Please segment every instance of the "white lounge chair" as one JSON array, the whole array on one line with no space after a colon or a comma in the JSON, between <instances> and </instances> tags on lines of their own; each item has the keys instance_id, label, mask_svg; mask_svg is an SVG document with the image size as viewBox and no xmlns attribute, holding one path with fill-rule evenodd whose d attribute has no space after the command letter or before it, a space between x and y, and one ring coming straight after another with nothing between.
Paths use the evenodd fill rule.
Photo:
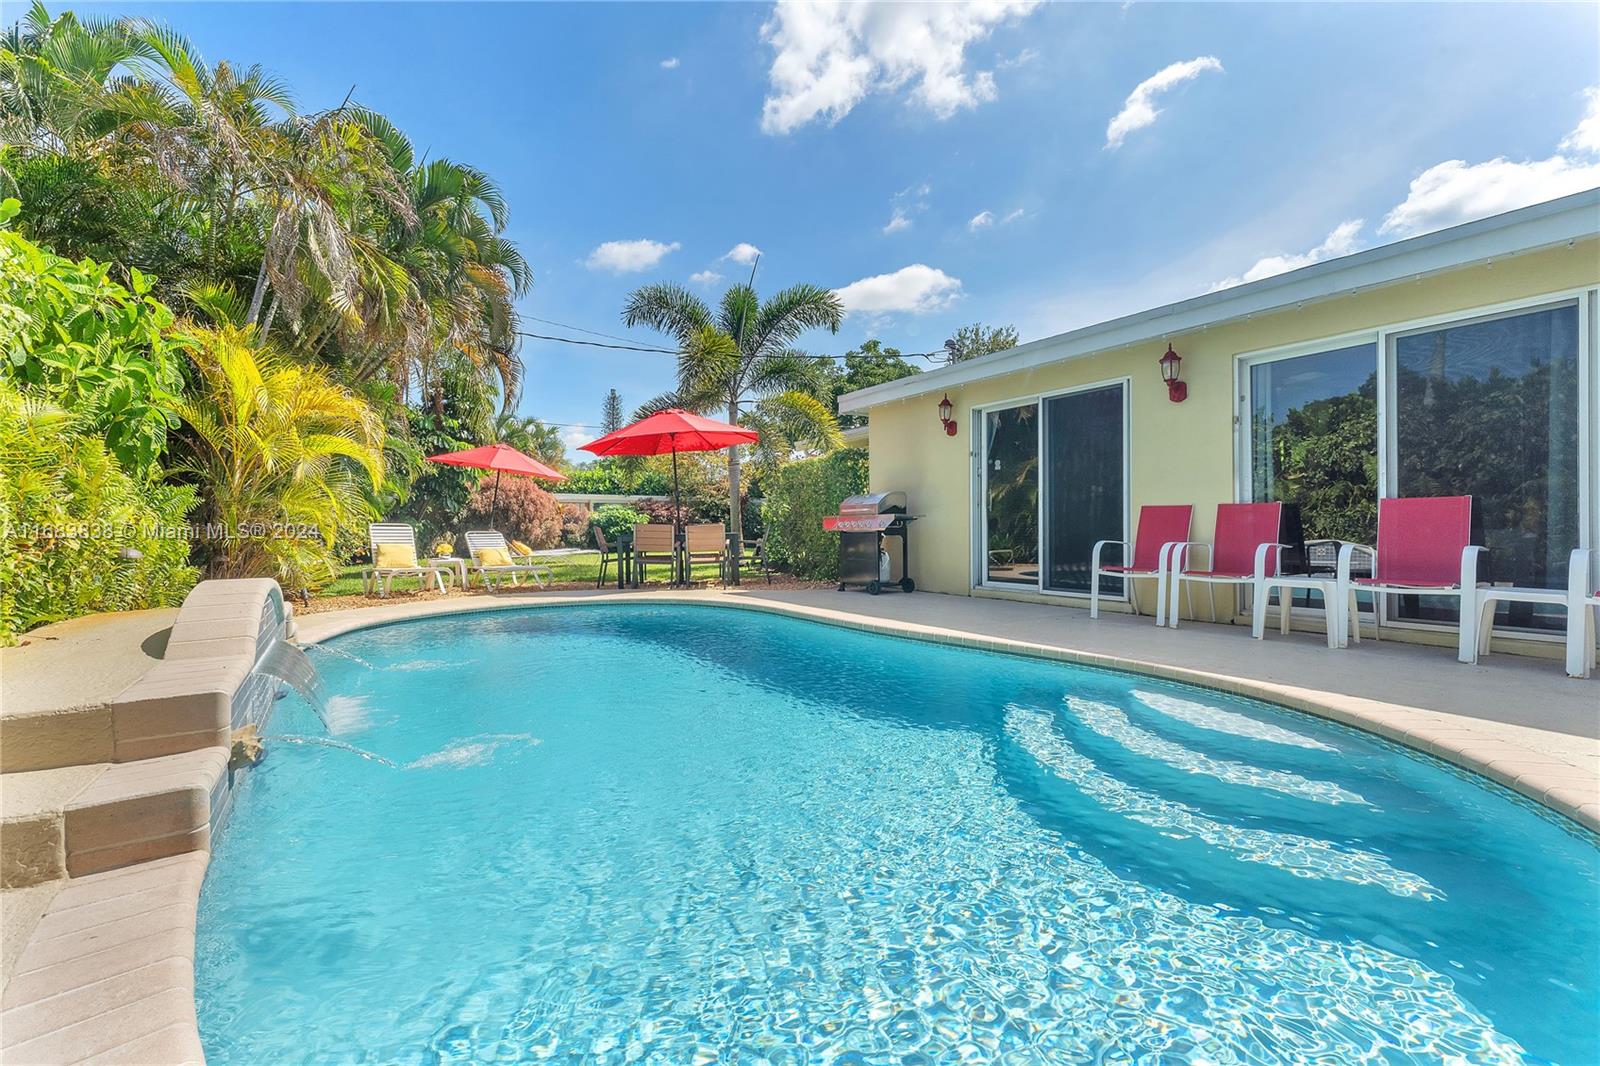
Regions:
<instances>
[{"instance_id":1,"label":"white lounge chair","mask_svg":"<svg viewBox=\"0 0 1600 1066\"><path fill-rule=\"evenodd\" d=\"M465 536L473 568L482 578L486 588L491 586L495 575L509 576L513 586L519 585L519 575L531 576L538 587L544 588L553 575L547 566L533 562L530 557L514 555L504 536L496 531L468 531Z\"/></svg>"},{"instance_id":2,"label":"white lounge chair","mask_svg":"<svg viewBox=\"0 0 1600 1066\"><path fill-rule=\"evenodd\" d=\"M372 565L363 570L363 588L368 595L377 590L381 596L388 597L395 577L418 577L420 586L431 576L442 594L446 589L445 584L447 577L453 580L454 575L448 568L431 565L419 560L416 546L415 531L410 525L399 523L374 523L369 525L369 548L371 553Z\"/></svg>"}]
</instances>

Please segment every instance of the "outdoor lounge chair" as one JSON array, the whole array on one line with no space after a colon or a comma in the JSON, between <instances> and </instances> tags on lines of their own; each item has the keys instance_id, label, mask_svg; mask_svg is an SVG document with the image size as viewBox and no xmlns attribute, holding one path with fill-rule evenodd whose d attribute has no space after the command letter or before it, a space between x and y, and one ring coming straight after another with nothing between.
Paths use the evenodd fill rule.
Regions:
<instances>
[{"instance_id":1,"label":"outdoor lounge chair","mask_svg":"<svg viewBox=\"0 0 1600 1066\"><path fill-rule=\"evenodd\" d=\"M1459 606L1458 658L1463 662L1474 662L1477 645L1477 594L1482 546L1472 543L1472 497L1383 498L1379 501L1377 546L1345 543L1339 551L1336 600L1347 621L1340 624L1340 646L1351 640L1361 642L1357 592L1366 590L1376 597L1391 594L1455 598ZM1351 574L1353 557L1358 551L1372 560L1372 577L1356 577ZM1374 599L1374 639L1381 639L1382 604Z\"/></svg>"},{"instance_id":2,"label":"outdoor lounge chair","mask_svg":"<svg viewBox=\"0 0 1600 1066\"><path fill-rule=\"evenodd\" d=\"M692 568L696 562L717 562L719 578L726 585L728 578L727 530L722 523L688 524L685 533L685 557L686 577L692 575Z\"/></svg>"},{"instance_id":3,"label":"outdoor lounge chair","mask_svg":"<svg viewBox=\"0 0 1600 1066\"><path fill-rule=\"evenodd\" d=\"M1179 593L1186 583L1204 583L1210 594L1210 621L1216 622L1215 586L1219 584L1251 587L1253 591L1261 589L1268 579L1279 576L1283 551L1299 548L1284 531L1285 509L1281 502L1224 503L1217 506L1213 543L1188 541L1173 548L1169 554L1169 604L1167 625L1178 629L1180 617ZM1192 588L1189 612L1193 618Z\"/></svg>"},{"instance_id":4,"label":"outdoor lounge chair","mask_svg":"<svg viewBox=\"0 0 1600 1066\"><path fill-rule=\"evenodd\" d=\"M553 575L546 565L533 562L529 557L514 556L504 536L496 531L468 531L466 535L467 546L472 559L472 567L482 578L485 587L491 587L495 575L509 576L514 587L519 584L519 576L525 574L532 577L537 587L544 588Z\"/></svg>"},{"instance_id":5,"label":"outdoor lounge chair","mask_svg":"<svg viewBox=\"0 0 1600 1066\"><path fill-rule=\"evenodd\" d=\"M447 576L453 580L454 574L449 567L434 566L420 561L417 553L415 531L410 525L398 523L374 523L369 525L369 547L372 565L362 571L364 591L369 595L376 589L383 598L389 595L395 577L418 577L420 587L431 576L442 594L445 590L445 583Z\"/></svg>"},{"instance_id":6,"label":"outdoor lounge chair","mask_svg":"<svg viewBox=\"0 0 1600 1066\"><path fill-rule=\"evenodd\" d=\"M1193 511L1193 505L1146 505L1141 508L1130 562L1128 558L1129 545L1126 541L1100 540L1093 546L1091 564L1090 618L1098 618L1101 576L1125 578L1134 613L1139 613L1134 578L1156 578L1158 583L1156 621L1159 626L1165 624L1167 589L1167 557L1173 547L1189 540ZM1108 565L1101 562L1102 551L1108 545L1121 545L1124 565Z\"/></svg>"},{"instance_id":7,"label":"outdoor lounge chair","mask_svg":"<svg viewBox=\"0 0 1600 1066\"><path fill-rule=\"evenodd\" d=\"M648 565L652 563L665 563L672 567L676 567L677 555L673 526L664 524L638 524L634 527L633 558L635 580L646 579Z\"/></svg>"},{"instance_id":8,"label":"outdoor lounge chair","mask_svg":"<svg viewBox=\"0 0 1600 1066\"><path fill-rule=\"evenodd\" d=\"M1566 671L1571 677L1589 678L1596 664L1596 615L1600 608L1600 593L1593 574L1593 560L1598 553L1587 549L1575 549L1571 554L1569 564L1567 633L1566 640Z\"/></svg>"}]
</instances>

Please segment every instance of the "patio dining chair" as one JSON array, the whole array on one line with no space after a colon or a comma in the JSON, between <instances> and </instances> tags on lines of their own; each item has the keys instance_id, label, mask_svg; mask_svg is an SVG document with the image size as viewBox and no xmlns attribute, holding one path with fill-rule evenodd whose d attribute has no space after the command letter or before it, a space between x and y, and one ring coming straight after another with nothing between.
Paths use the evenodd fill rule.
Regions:
<instances>
[{"instance_id":1,"label":"patio dining chair","mask_svg":"<svg viewBox=\"0 0 1600 1066\"><path fill-rule=\"evenodd\" d=\"M633 527L633 560L635 580L640 581L647 580L648 566L653 563L665 563L670 567L676 567L677 557L674 526L666 524L638 524Z\"/></svg>"},{"instance_id":2,"label":"patio dining chair","mask_svg":"<svg viewBox=\"0 0 1600 1066\"><path fill-rule=\"evenodd\" d=\"M446 577L455 578L451 568L428 564L419 560L414 527L401 523L371 523L369 527L369 547L372 565L362 571L364 593L370 594L376 590L383 598L389 595L395 577L416 577L419 581L419 591L431 576L441 594L445 591Z\"/></svg>"},{"instance_id":3,"label":"patio dining chair","mask_svg":"<svg viewBox=\"0 0 1600 1066\"><path fill-rule=\"evenodd\" d=\"M685 531L684 565L686 569L685 578L690 578L693 565L698 562L717 562L719 578L726 585L728 560L726 527L721 523L688 524Z\"/></svg>"},{"instance_id":4,"label":"patio dining chair","mask_svg":"<svg viewBox=\"0 0 1600 1066\"><path fill-rule=\"evenodd\" d=\"M1458 660L1472 663L1477 649L1477 594L1483 546L1473 543L1472 496L1445 497L1385 498L1379 500L1377 547L1347 543L1340 548L1335 598L1344 617L1340 626L1340 645L1361 640L1357 595L1361 590L1374 594L1374 639L1381 639L1382 595L1389 594L1454 598L1459 606ZM1353 576L1352 563L1358 553L1372 561L1371 577Z\"/></svg>"},{"instance_id":5,"label":"patio dining chair","mask_svg":"<svg viewBox=\"0 0 1600 1066\"><path fill-rule=\"evenodd\" d=\"M548 566L533 562L526 556L514 556L504 536L496 530L467 531L466 539L474 570L480 575L485 587L491 587L495 576L508 576L513 586L519 586L519 575L529 575L538 587L544 588L553 576Z\"/></svg>"},{"instance_id":6,"label":"patio dining chair","mask_svg":"<svg viewBox=\"0 0 1600 1066\"><path fill-rule=\"evenodd\" d=\"M1210 542L1187 541L1174 547L1169 554L1169 602L1167 624L1178 629L1180 617L1179 593L1187 584L1203 583L1210 596L1210 621L1217 621L1215 591L1217 584L1261 590L1267 579L1279 577L1284 552L1304 550L1285 529L1287 508L1280 502L1224 503L1217 506L1214 539ZM1256 603L1264 604L1265 594L1257 594ZM1192 587L1189 613L1193 616Z\"/></svg>"},{"instance_id":7,"label":"patio dining chair","mask_svg":"<svg viewBox=\"0 0 1600 1066\"><path fill-rule=\"evenodd\" d=\"M1600 553L1587 549L1575 549L1570 556L1569 567L1567 632L1566 639L1566 669L1569 676L1588 679L1596 664L1596 616L1600 608L1600 585L1594 578L1594 561Z\"/></svg>"},{"instance_id":8,"label":"patio dining chair","mask_svg":"<svg viewBox=\"0 0 1600 1066\"><path fill-rule=\"evenodd\" d=\"M740 574L750 571L758 571L769 585L773 582L767 552L767 537L763 535L743 542L741 554L734 564Z\"/></svg>"},{"instance_id":9,"label":"patio dining chair","mask_svg":"<svg viewBox=\"0 0 1600 1066\"><path fill-rule=\"evenodd\" d=\"M1167 557L1174 546L1188 541L1192 522L1193 505L1146 505L1141 508L1130 561L1128 541L1102 540L1094 544L1091 557L1090 618L1098 618L1100 594L1100 577L1107 576L1124 579L1135 615L1138 611L1135 578L1156 578L1157 585L1156 623L1164 626L1166 619L1167 578ZM1121 546L1123 563L1116 565L1102 563L1102 552L1109 545Z\"/></svg>"},{"instance_id":10,"label":"patio dining chair","mask_svg":"<svg viewBox=\"0 0 1600 1066\"><path fill-rule=\"evenodd\" d=\"M613 558L614 551L600 525L593 522L590 527L596 546L600 553L600 564L595 587L600 588L604 582L607 569Z\"/></svg>"}]
</instances>

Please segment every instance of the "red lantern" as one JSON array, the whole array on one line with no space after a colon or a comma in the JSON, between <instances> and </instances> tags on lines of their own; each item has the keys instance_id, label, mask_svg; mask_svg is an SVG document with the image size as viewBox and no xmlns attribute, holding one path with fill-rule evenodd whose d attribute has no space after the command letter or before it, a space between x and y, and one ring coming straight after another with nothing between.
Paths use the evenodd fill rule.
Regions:
<instances>
[{"instance_id":1,"label":"red lantern","mask_svg":"<svg viewBox=\"0 0 1600 1066\"><path fill-rule=\"evenodd\" d=\"M1161 376L1168 388L1170 402L1181 403L1187 398L1187 384L1180 379L1181 358L1173 349L1169 342L1168 349L1159 361Z\"/></svg>"},{"instance_id":2,"label":"red lantern","mask_svg":"<svg viewBox=\"0 0 1600 1066\"><path fill-rule=\"evenodd\" d=\"M953 406L946 393L938 406L939 418L948 436L955 436L958 428L956 421L952 418Z\"/></svg>"}]
</instances>

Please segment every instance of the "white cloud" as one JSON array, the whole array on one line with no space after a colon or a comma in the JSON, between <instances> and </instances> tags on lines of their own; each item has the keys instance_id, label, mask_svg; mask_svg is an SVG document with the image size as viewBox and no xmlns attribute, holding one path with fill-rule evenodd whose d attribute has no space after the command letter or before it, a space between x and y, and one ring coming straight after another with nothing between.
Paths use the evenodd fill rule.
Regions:
<instances>
[{"instance_id":1,"label":"white cloud","mask_svg":"<svg viewBox=\"0 0 1600 1066\"><path fill-rule=\"evenodd\" d=\"M1287 272L1328 259L1352 253L1360 248L1359 234L1364 223L1364 219L1353 219L1342 222L1332 230L1321 244L1303 253L1272 256L1261 258L1241 275L1224 279L1212 285L1209 291L1215 291Z\"/></svg>"},{"instance_id":2,"label":"white cloud","mask_svg":"<svg viewBox=\"0 0 1600 1066\"><path fill-rule=\"evenodd\" d=\"M912 227L913 216L927 210L927 198L931 191L931 185L923 182L899 191L891 198L891 217L881 230L886 235Z\"/></svg>"},{"instance_id":3,"label":"white cloud","mask_svg":"<svg viewBox=\"0 0 1600 1066\"><path fill-rule=\"evenodd\" d=\"M1155 97L1208 71L1223 72L1223 66L1215 56L1203 56L1171 64L1139 84L1127 98L1122 109L1108 124L1106 147L1113 150L1119 148L1129 133L1153 124L1161 111L1155 107Z\"/></svg>"},{"instance_id":4,"label":"white cloud","mask_svg":"<svg viewBox=\"0 0 1600 1066\"><path fill-rule=\"evenodd\" d=\"M680 67L680 59L675 56L661 60L659 66L665 70L672 70Z\"/></svg>"},{"instance_id":5,"label":"white cloud","mask_svg":"<svg viewBox=\"0 0 1600 1066\"><path fill-rule=\"evenodd\" d=\"M994 214L988 210L984 210L969 220L968 225L969 231L975 232L979 229L993 225L995 218Z\"/></svg>"},{"instance_id":6,"label":"white cloud","mask_svg":"<svg viewBox=\"0 0 1600 1066\"><path fill-rule=\"evenodd\" d=\"M668 244L648 239L608 241L595 248L584 264L593 270L604 270L619 274L644 271L655 267L665 256L680 248L678 241Z\"/></svg>"},{"instance_id":7,"label":"white cloud","mask_svg":"<svg viewBox=\"0 0 1600 1066\"><path fill-rule=\"evenodd\" d=\"M720 258L724 260L729 260L742 265L751 265L762 254L760 249L753 245L745 242L739 242Z\"/></svg>"},{"instance_id":8,"label":"white cloud","mask_svg":"<svg viewBox=\"0 0 1600 1066\"><path fill-rule=\"evenodd\" d=\"M562 438L569 451L578 451L580 445L584 444L596 439L601 435L597 427L584 424L578 424L563 428Z\"/></svg>"},{"instance_id":9,"label":"white cloud","mask_svg":"<svg viewBox=\"0 0 1600 1066\"><path fill-rule=\"evenodd\" d=\"M1577 126L1560 142L1557 153L1545 159L1516 162L1502 156L1473 165L1459 159L1444 161L1423 171L1410 183L1407 198L1388 213L1377 231L1381 234L1407 236L1424 233L1600 186L1600 148L1600 86L1586 91L1587 109Z\"/></svg>"},{"instance_id":10,"label":"white cloud","mask_svg":"<svg viewBox=\"0 0 1600 1066\"><path fill-rule=\"evenodd\" d=\"M1600 85L1585 90L1587 105L1585 113L1578 125L1559 145L1560 150L1577 153L1600 154Z\"/></svg>"},{"instance_id":11,"label":"white cloud","mask_svg":"<svg viewBox=\"0 0 1600 1066\"><path fill-rule=\"evenodd\" d=\"M966 71L966 46L987 37L999 24L1028 15L1041 0L966 0L950 3L838 2L834 0L780 0L760 32L775 53L769 73L770 90L763 107L762 129L769 134L785 134L820 118L833 125L870 94L906 91L914 103L941 119L997 97L992 71Z\"/></svg>"},{"instance_id":12,"label":"white cloud","mask_svg":"<svg viewBox=\"0 0 1600 1066\"><path fill-rule=\"evenodd\" d=\"M1030 47L1025 47L1013 57L999 59L996 63L996 69L1012 69L1029 64L1038 59L1040 54L1038 50Z\"/></svg>"},{"instance_id":13,"label":"white cloud","mask_svg":"<svg viewBox=\"0 0 1600 1066\"><path fill-rule=\"evenodd\" d=\"M881 313L900 312L920 313L942 309L954 301L961 293L961 281L937 269L921 264L914 264L889 274L882 274L858 280L834 291L847 312Z\"/></svg>"},{"instance_id":14,"label":"white cloud","mask_svg":"<svg viewBox=\"0 0 1600 1066\"><path fill-rule=\"evenodd\" d=\"M723 275L711 269L707 269L691 274L689 280L693 283L708 286L712 285L722 280Z\"/></svg>"},{"instance_id":15,"label":"white cloud","mask_svg":"<svg viewBox=\"0 0 1600 1066\"><path fill-rule=\"evenodd\" d=\"M1022 218L1025 214L1025 210L1020 207L1010 212L1000 219L1000 224L1005 225Z\"/></svg>"}]
</instances>

